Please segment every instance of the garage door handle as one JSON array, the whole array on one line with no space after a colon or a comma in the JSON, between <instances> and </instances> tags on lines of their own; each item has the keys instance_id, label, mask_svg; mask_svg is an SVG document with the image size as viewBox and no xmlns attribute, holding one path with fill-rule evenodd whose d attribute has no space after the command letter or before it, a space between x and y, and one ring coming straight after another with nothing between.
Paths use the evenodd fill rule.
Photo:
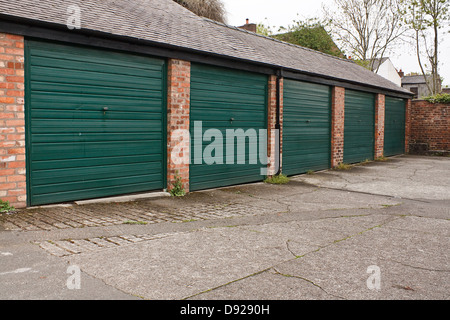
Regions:
<instances>
[{"instance_id":1,"label":"garage door handle","mask_svg":"<svg viewBox=\"0 0 450 320\"><path fill-rule=\"evenodd\" d=\"M306 120L306 123L310 123L312 121L310 120Z\"/></svg>"},{"instance_id":2,"label":"garage door handle","mask_svg":"<svg viewBox=\"0 0 450 320\"><path fill-rule=\"evenodd\" d=\"M108 107L103 107L103 112L104 116L109 109Z\"/></svg>"}]
</instances>

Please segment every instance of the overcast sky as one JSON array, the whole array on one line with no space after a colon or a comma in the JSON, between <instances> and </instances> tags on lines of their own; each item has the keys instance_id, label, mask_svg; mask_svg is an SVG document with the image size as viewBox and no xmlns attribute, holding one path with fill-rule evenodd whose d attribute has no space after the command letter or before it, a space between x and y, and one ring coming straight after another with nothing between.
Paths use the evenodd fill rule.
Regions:
<instances>
[{"instance_id":1,"label":"overcast sky","mask_svg":"<svg viewBox=\"0 0 450 320\"><path fill-rule=\"evenodd\" d=\"M322 17L322 4L332 5L334 0L222 0L227 11L227 21L229 25L239 26L244 24L247 17L251 23L263 23L270 26L283 26L287 27L294 20L302 20L307 18ZM402 69L405 73L414 72L421 72L415 54L414 48L406 44L398 47L389 57L397 69ZM450 86L450 33L445 34L441 33L440 56L440 73L444 80L444 85Z\"/></svg>"}]
</instances>

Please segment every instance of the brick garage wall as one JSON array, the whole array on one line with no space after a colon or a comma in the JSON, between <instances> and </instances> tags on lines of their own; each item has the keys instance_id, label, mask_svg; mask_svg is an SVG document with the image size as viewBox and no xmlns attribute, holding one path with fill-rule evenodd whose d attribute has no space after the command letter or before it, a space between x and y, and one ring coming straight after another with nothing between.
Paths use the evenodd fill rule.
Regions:
<instances>
[{"instance_id":1,"label":"brick garage wall","mask_svg":"<svg viewBox=\"0 0 450 320\"><path fill-rule=\"evenodd\" d=\"M0 199L7 201L18 209L26 206L26 173L25 150L25 132L24 109L24 40L22 36L0 33Z\"/></svg>"},{"instance_id":2,"label":"brick garage wall","mask_svg":"<svg viewBox=\"0 0 450 320\"><path fill-rule=\"evenodd\" d=\"M375 102L375 135L374 158L376 159L382 157L384 152L384 139L385 117L385 95L381 94L377 94Z\"/></svg>"},{"instance_id":3,"label":"brick garage wall","mask_svg":"<svg viewBox=\"0 0 450 320\"><path fill-rule=\"evenodd\" d=\"M410 117L410 132L409 141L410 153L420 153L430 151L450 151L450 123L449 110L450 104L436 104L421 100L417 100L411 102Z\"/></svg>"},{"instance_id":4,"label":"brick garage wall","mask_svg":"<svg viewBox=\"0 0 450 320\"><path fill-rule=\"evenodd\" d=\"M332 108L331 149L331 167L333 168L337 166L343 162L344 150L344 132L345 110L345 88L339 87L333 87L332 92Z\"/></svg>"},{"instance_id":5,"label":"brick garage wall","mask_svg":"<svg viewBox=\"0 0 450 320\"><path fill-rule=\"evenodd\" d=\"M170 59L168 63L168 86L167 109L167 182L168 190L171 190L176 180L176 175L180 176L184 191L189 192L189 162L190 158L189 149L189 141L190 95L190 72L191 66L190 62L181 60Z\"/></svg>"},{"instance_id":6,"label":"brick garage wall","mask_svg":"<svg viewBox=\"0 0 450 320\"><path fill-rule=\"evenodd\" d=\"M268 169L268 177L276 174L278 170L276 166L276 160L277 152L279 152L279 167L282 167L282 148L283 108L283 80L281 77L279 87L280 87L279 98L280 113L279 118L280 118L279 139L279 150L277 150L276 145L276 135L277 105L277 76L273 75L269 76L268 89L268 137L267 135L268 147L267 152L269 160Z\"/></svg>"},{"instance_id":7,"label":"brick garage wall","mask_svg":"<svg viewBox=\"0 0 450 320\"><path fill-rule=\"evenodd\" d=\"M411 128L411 115L410 117L411 111L411 107L412 101L411 99L407 99L406 101L405 110L405 153L409 153L410 152L409 147L410 136Z\"/></svg>"}]
</instances>

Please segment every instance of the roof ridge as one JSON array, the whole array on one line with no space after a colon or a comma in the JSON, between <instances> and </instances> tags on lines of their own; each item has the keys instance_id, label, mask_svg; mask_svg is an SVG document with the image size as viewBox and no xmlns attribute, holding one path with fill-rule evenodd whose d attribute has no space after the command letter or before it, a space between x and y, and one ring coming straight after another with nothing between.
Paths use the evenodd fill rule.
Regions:
<instances>
[{"instance_id":1,"label":"roof ridge","mask_svg":"<svg viewBox=\"0 0 450 320\"><path fill-rule=\"evenodd\" d=\"M255 36L263 38L276 42L294 47L309 51L315 53L316 53L329 57L342 61L344 61L350 63L357 64L352 60L346 59L335 56L319 51L309 48L298 45L284 41L257 33L249 31L245 29L242 29L238 27L230 25L220 22L204 17L199 17L206 21L231 29L241 32L249 34Z\"/></svg>"}]
</instances>

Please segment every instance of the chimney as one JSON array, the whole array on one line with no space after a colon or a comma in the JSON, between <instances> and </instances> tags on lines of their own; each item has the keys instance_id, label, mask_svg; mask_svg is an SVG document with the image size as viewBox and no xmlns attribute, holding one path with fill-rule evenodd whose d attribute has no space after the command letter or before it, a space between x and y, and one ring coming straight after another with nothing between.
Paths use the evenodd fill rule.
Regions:
<instances>
[{"instance_id":1,"label":"chimney","mask_svg":"<svg viewBox=\"0 0 450 320\"><path fill-rule=\"evenodd\" d=\"M398 70L398 73L401 79L402 78L404 77L404 73L401 68L399 72Z\"/></svg>"},{"instance_id":2,"label":"chimney","mask_svg":"<svg viewBox=\"0 0 450 320\"><path fill-rule=\"evenodd\" d=\"M256 33L257 31L257 25L253 23L249 23L249 19L247 18L246 20L246 24L242 26L238 27L239 28L252 32Z\"/></svg>"}]
</instances>

